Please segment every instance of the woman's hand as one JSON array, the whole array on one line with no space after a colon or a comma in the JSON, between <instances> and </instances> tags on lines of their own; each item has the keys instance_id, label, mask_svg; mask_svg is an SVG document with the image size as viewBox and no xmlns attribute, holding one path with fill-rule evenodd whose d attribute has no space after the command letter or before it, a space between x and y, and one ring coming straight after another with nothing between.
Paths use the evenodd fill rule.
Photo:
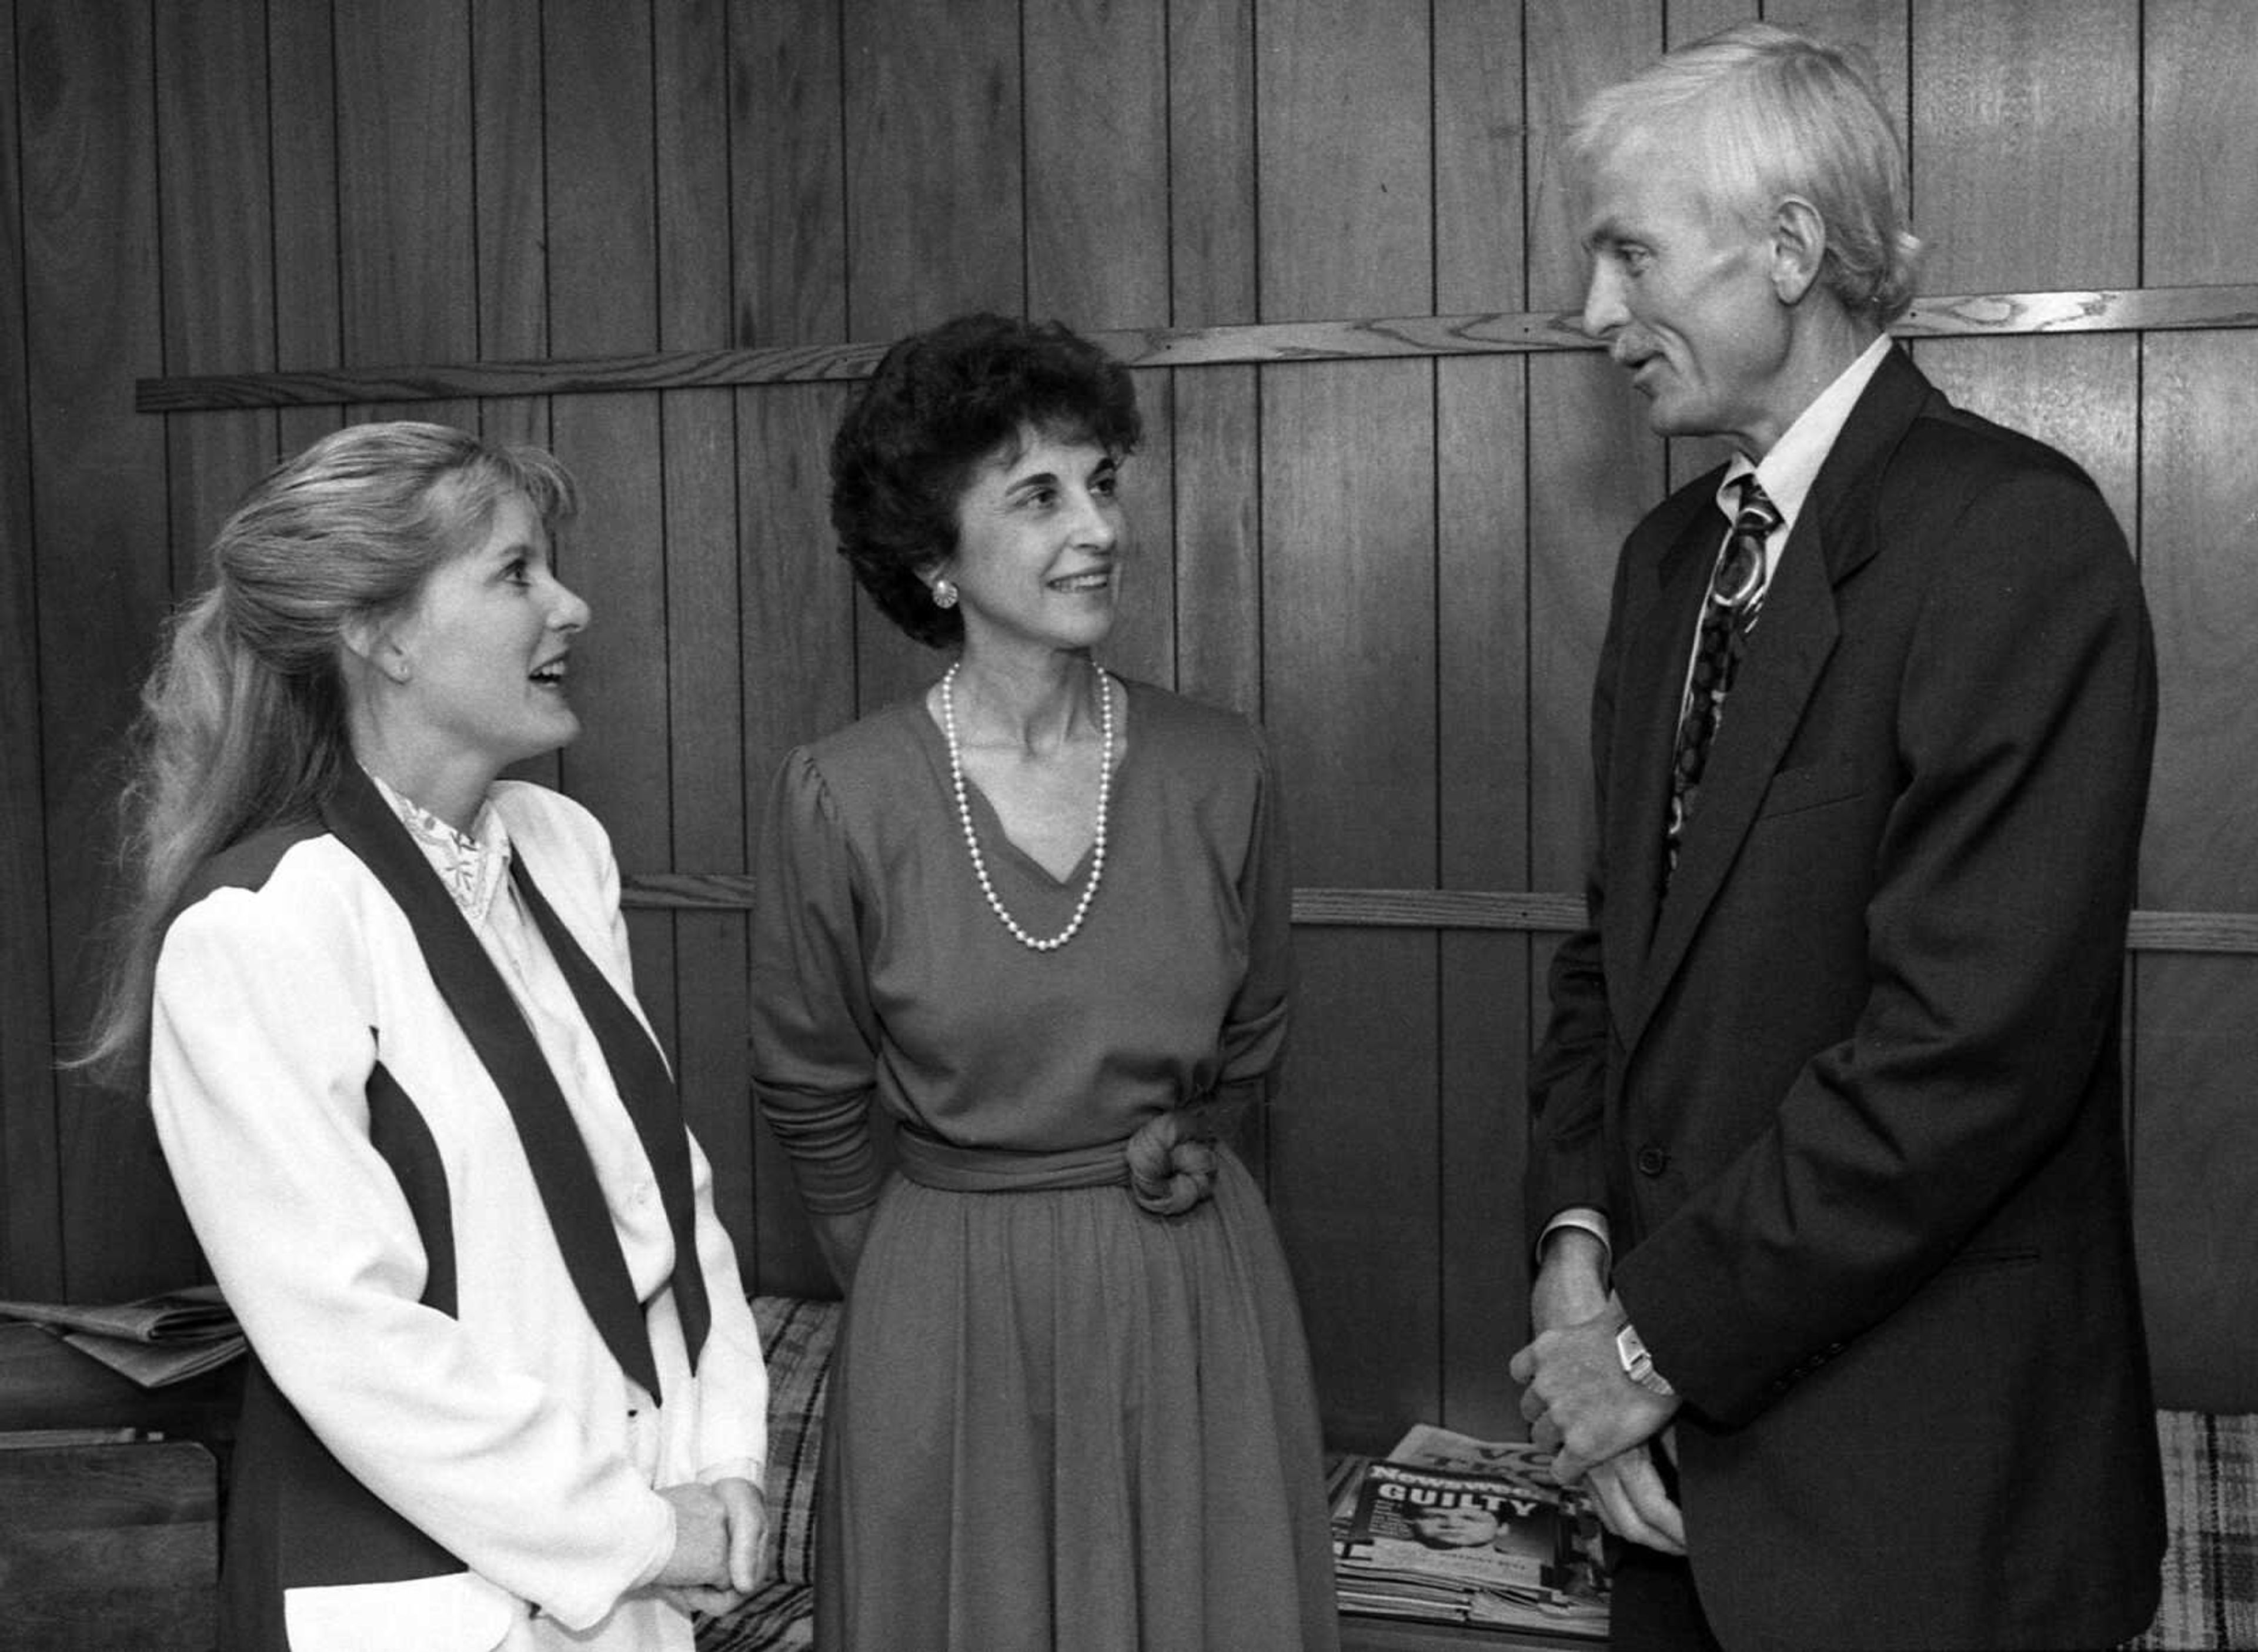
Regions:
<instances>
[{"instance_id":1,"label":"woman's hand","mask_svg":"<svg viewBox=\"0 0 2258 1652\"><path fill-rule=\"evenodd\" d=\"M760 1583L766 1566L769 1520L762 1490L744 1478L734 1477L707 1484L686 1484L661 1490L677 1512L677 1538L674 1552L654 1582L656 1591L685 1613L722 1613L742 1602Z\"/></svg>"},{"instance_id":2,"label":"woman's hand","mask_svg":"<svg viewBox=\"0 0 2258 1652\"><path fill-rule=\"evenodd\" d=\"M673 1507L677 1531L672 1552L652 1583L663 1589L679 1587L725 1588L729 1585L730 1532L727 1507L714 1485L687 1483L660 1488L660 1493Z\"/></svg>"},{"instance_id":3,"label":"woman's hand","mask_svg":"<svg viewBox=\"0 0 2258 1652\"><path fill-rule=\"evenodd\" d=\"M728 1530L727 1565L732 1588L748 1594L761 1583L767 1562L769 1523L764 1495L760 1486L740 1476L713 1481L712 1487L722 1505Z\"/></svg>"},{"instance_id":4,"label":"woman's hand","mask_svg":"<svg viewBox=\"0 0 2258 1652\"><path fill-rule=\"evenodd\" d=\"M873 1204L856 1210L814 1215L812 1222L820 1249L842 1294L849 1289L877 1207Z\"/></svg>"}]
</instances>

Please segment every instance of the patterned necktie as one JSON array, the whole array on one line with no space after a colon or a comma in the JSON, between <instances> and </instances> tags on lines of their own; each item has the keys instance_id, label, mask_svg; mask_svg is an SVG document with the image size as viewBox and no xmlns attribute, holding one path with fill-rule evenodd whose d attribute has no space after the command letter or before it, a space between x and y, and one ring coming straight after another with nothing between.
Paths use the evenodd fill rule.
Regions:
<instances>
[{"instance_id":1,"label":"patterned necktie","mask_svg":"<svg viewBox=\"0 0 2258 1652\"><path fill-rule=\"evenodd\" d=\"M1691 673L1677 731L1665 840L1665 889L1677 863L1684 828L1695 803L1708 755L1721 724L1722 705L1736 677L1765 590L1765 543L1782 518L1751 472L1738 479L1742 502L1717 559L1702 609Z\"/></svg>"}]
</instances>

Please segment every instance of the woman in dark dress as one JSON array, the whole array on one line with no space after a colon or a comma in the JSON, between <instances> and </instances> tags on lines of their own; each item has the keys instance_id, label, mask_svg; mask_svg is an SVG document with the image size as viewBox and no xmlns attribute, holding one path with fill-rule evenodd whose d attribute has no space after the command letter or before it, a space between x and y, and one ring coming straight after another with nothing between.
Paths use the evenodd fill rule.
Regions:
<instances>
[{"instance_id":1,"label":"woman in dark dress","mask_svg":"<svg viewBox=\"0 0 2258 1652\"><path fill-rule=\"evenodd\" d=\"M1317 1416L1299 1316L1267 1210L1215 1121L1268 1095L1287 1030L1289 895L1277 780L1265 741L1244 719L1106 672L1092 657L1114 625L1127 545L1116 478L1140 431L1128 372L1065 329L972 316L897 344L844 421L833 446L833 519L859 580L890 619L956 659L929 689L790 755L775 779L754 919L755 1081L758 1103L788 1150L848 1307L822 1456L817 1636L825 1648L1300 1652L1337 1641ZM896 1123L897 1173L881 1178L869 1122L874 1102Z\"/></svg>"}]
</instances>

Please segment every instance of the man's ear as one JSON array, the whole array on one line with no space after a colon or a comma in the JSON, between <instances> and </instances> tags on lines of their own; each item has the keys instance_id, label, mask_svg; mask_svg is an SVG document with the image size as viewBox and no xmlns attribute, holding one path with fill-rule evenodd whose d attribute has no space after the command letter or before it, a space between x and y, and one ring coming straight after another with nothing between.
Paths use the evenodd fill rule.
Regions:
<instances>
[{"instance_id":1,"label":"man's ear","mask_svg":"<svg viewBox=\"0 0 2258 1652\"><path fill-rule=\"evenodd\" d=\"M1814 204L1798 196L1785 197L1774 210L1771 224L1771 280L1779 301L1792 307L1800 301L1819 277L1827 245L1826 224Z\"/></svg>"}]
</instances>

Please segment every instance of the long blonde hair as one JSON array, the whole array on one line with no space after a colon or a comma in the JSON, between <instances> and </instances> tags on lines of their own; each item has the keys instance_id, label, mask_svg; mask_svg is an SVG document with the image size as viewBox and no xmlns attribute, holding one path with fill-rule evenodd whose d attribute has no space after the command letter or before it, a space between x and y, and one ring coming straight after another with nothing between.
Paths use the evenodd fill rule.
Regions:
<instances>
[{"instance_id":1,"label":"long blonde hair","mask_svg":"<svg viewBox=\"0 0 2258 1652\"><path fill-rule=\"evenodd\" d=\"M135 1069L146 1046L156 959L175 904L208 857L262 828L313 816L351 755L338 651L348 623L396 613L412 604L431 571L480 535L501 500L519 493L552 526L574 514L578 493L567 471L543 450L494 446L447 425L395 421L352 426L334 432L278 466L252 489L215 535L205 587L172 616L159 657L141 691L127 782L120 801L119 858L124 906L111 934L103 993L83 1050L70 1061L123 1079Z\"/></svg>"}]
</instances>

